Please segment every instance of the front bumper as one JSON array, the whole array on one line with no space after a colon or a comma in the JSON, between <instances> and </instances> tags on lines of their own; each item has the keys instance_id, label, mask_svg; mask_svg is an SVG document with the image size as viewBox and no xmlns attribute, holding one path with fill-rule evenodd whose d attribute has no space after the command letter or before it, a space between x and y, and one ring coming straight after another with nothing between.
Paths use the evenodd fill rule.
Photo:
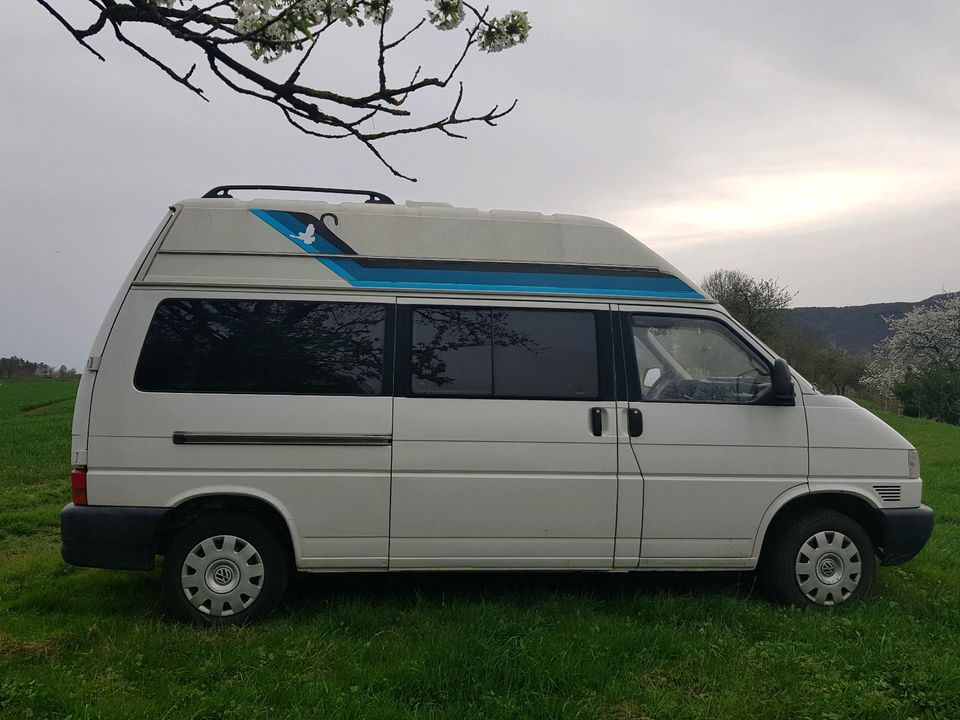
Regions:
<instances>
[{"instance_id":1,"label":"front bumper","mask_svg":"<svg viewBox=\"0 0 960 720\"><path fill-rule=\"evenodd\" d=\"M878 513L880 517L880 556L882 565L897 565L907 562L918 554L931 536L934 525L934 513L930 507L922 505L916 508L879 509Z\"/></svg>"},{"instance_id":2,"label":"front bumper","mask_svg":"<svg viewBox=\"0 0 960 720\"><path fill-rule=\"evenodd\" d=\"M156 551L155 537L166 508L113 507L107 506L76 506L70 503L61 511L61 555L66 562L78 566L118 569L149 570L153 568Z\"/></svg>"}]
</instances>

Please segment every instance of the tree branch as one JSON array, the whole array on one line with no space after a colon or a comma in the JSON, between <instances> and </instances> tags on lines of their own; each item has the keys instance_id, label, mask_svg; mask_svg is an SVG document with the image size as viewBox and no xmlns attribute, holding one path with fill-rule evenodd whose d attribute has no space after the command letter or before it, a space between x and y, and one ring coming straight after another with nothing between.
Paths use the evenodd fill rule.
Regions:
<instances>
[{"instance_id":1,"label":"tree branch","mask_svg":"<svg viewBox=\"0 0 960 720\"><path fill-rule=\"evenodd\" d=\"M412 94L430 89L444 91L457 75L471 49L497 51L524 41L530 28L523 13L512 12L500 20L488 17L489 8L479 9L469 2L462 3L472 20L466 25L463 46L444 73L422 76L423 66L418 66L408 83L394 88L388 84L387 53L404 42L428 22L445 31L462 23L463 12L431 11L393 41L387 41L386 25L391 17L393 0L348 0L334 9L302 0L290 0L278 9L237 0L87 0L97 13L87 29L74 26L53 6L70 0L37 0L77 41L102 61L104 57L86 42L110 26L117 40L205 101L204 91L193 82L196 63L185 74L176 71L156 53L130 38L123 30L125 24L154 26L165 30L170 36L189 43L202 52L213 75L233 91L278 107L290 126L310 136L326 139L356 139L395 176L414 181L386 161L376 144L389 137L436 130L451 138L462 139L467 136L453 128L480 123L493 126L517 106L516 99L503 111L498 104L485 113L460 116L465 94L461 82L450 112L433 120L408 120L412 112L404 107ZM377 80L373 91L348 95L303 83L301 79L323 33L335 25L364 25L370 19L377 27ZM253 61L239 59L229 50L245 43L255 59L268 62L290 53L300 53L293 70L280 80L257 68ZM379 114L393 120L385 130L369 130Z\"/></svg>"},{"instance_id":2,"label":"tree branch","mask_svg":"<svg viewBox=\"0 0 960 720\"><path fill-rule=\"evenodd\" d=\"M105 62L106 58L86 42L85 37L95 34L103 27L105 20L102 15L84 32L75 28L58 12L44 0L36 0L43 7L65 27L73 36L76 41L90 52L101 61Z\"/></svg>"},{"instance_id":3,"label":"tree branch","mask_svg":"<svg viewBox=\"0 0 960 720\"><path fill-rule=\"evenodd\" d=\"M117 39L123 44L131 48L141 56L159 68L172 79L176 82L184 86L206 102L210 101L205 97L202 89L193 84L190 79L196 68L196 64L193 64L185 74L181 75L164 63L152 55L135 43L126 38L121 31L119 23L111 21Z\"/></svg>"},{"instance_id":4,"label":"tree branch","mask_svg":"<svg viewBox=\"0 0 960 720\"><path fill-rule=\"evenodd\" d=\"M384 46L384 50L389 50L399 45L427 22L425 18L419 21L413 28L400 37L395 41L388 43Z\"/></svg>"}]
</instances>

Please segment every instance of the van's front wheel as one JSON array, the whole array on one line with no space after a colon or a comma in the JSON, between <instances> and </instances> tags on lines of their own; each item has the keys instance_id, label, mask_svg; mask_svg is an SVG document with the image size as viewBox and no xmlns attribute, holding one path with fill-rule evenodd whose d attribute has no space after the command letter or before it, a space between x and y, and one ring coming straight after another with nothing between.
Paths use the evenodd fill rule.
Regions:
<instances>
[{"instance_id":1,"label":"van's front wheel","mask_svg":"<svg viewBox=\"0 0 960 720\"><path fill-rule=\"evenodd\" d=\"M164 564L164 590L171 609L185 620L210 624L240 624L263 618L275 609L286 588L289 572L285 550L275 534L255 519L237 513L221 513L193 521L179 530L168 547Z\"/></svg>"},{"instance_id":2,"label":"van's front wheel","mask_svg":"<svg viewBox=\"0 0 960 720\"><path fill-rule=\"evenodd\" d=\"M828 607L853 604L863 597L869 589L875 572L876 560L872 542L861 526L849 517L831 510L820 510L793 519L780 529L773 538L762 571L767 586L774 599L799 607Z\"/></svg>"}]
</instances>

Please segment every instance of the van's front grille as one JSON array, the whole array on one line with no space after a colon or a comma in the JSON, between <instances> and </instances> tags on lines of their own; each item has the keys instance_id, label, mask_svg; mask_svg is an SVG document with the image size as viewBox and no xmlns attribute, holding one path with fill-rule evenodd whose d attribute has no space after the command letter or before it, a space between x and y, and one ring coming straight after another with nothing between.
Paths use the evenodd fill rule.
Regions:
<instances>
[{"instance_id":1,"label":"van's front grille","mask_svg":"<svg viewBox=\"0 0 960 720\"><path fill-rule=\"evenodd\" d=\"M890 485L874 485L873 488L882 499L886 502L898 502L901 500L902 490L901 486L897 484Z\"/></svg>"}]
</instances>

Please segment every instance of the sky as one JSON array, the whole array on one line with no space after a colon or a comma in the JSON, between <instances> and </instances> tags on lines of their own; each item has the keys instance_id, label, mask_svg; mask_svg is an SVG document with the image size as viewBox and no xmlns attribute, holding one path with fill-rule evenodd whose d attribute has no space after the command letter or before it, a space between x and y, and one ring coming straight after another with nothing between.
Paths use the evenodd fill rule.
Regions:
<instances>
[{"instance_id":1,"label":"sky","mask_svg":"<svg viewBox=\"0 0 960 720\"><path fill-rule=\"evenodd\" d=\"M380 149L417 184L394 178L360 144L307 138L287 125L277 109L230 92L201 67L195 77L212 102L203 102L105 34L90 41L108 60L102 63L81 47L33 0L6 2L0 39L0 354L80 367L109 305L131 265L171 203L225 183L303 184L377 189L397 200L446 201L457 206L584 214L619 224L695 279L721 267L777 279L796 294L795 305L846 305L918 299L960 287L960 2L658 2L642 0L489 0L493 13L525 8L534 27L528 44L500 54L472 54L462 67L466 110L481 111L519 98L517 109L496 127L474 126L465 142L434 133L389 140ZM357 93L376 81L375 36L368 30L344 28L324 42L303 75L318 86ZM398 50L387 71L402 79L420 62L439 73L457 52L460 33L428 30ZM180 70L199 60L189 45L149 31L132 34ZM440 92L415 98L415 109L431 115L453 103L453 94ZM387 29L396 32L429 5L419 0L405 0ZM58 0L54 3L82 24L85 3Z\"/></svg>"}]
</instances>

